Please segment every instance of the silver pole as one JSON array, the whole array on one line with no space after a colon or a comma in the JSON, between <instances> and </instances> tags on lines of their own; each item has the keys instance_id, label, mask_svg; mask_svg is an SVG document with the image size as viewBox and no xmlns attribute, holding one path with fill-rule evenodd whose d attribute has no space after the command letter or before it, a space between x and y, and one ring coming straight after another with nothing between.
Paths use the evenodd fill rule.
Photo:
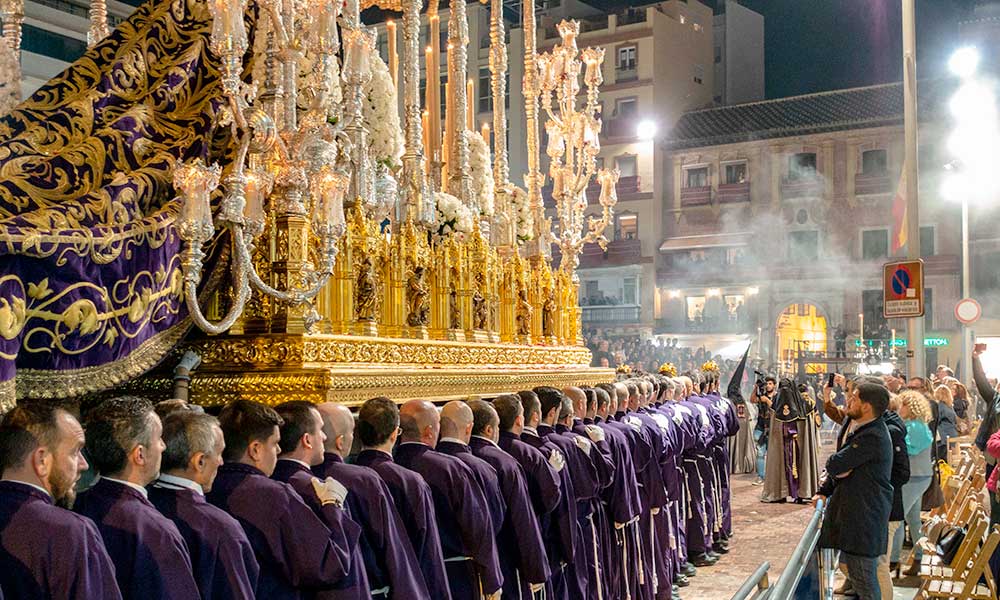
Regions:
<instances>
[{"instance_id":1,"label":"silver pole","mask_svg":"<svg viewBox=\"0 0 1000 600\"><path fill-rule=\"evenodd\" d=\"M914 0L902 0L903 51L904 71L904 128L905 158L904 162L905 180L907 227L907 256L911 259L921 258L920 237L920 223L918 199L918 164L917 141L918 137L916 61L915 16ZM926 376L924 345L924 318L918 317L908 319L908 348L913 349L913 357L907 360L909 376Z\"/></svg>"},{"instance_id":2,"label":"silver pole","mask_svg":"<svg viewBox=\"0 0 1000 600\"><path fill-rule=\"evenodd\" d=\"M969 298L971 294L969 238L969 206L967 195L962 194L962 298ZM961 378L968 382L972 382L972 349L971 330L969 325L962 324L962 369Z\"/></svg>"}]
</instances>

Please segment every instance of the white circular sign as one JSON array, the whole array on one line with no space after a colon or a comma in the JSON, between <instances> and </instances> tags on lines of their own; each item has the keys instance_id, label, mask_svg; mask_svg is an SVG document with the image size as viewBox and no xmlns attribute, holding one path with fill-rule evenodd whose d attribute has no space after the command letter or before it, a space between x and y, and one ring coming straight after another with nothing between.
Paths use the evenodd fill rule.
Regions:
<instances>
[{"instance_id":1,"label":"white circular sign","mask_svg":"<svg viewBox=\"0 0 1000 600\"><path fill-rule=\"evenodd\" d=\"M968 325L973 323L979 319L982 313L981 305L975 300L971 298L965 298L958 302L955 309L955 317L962 323Z\"/></svg>"}]
</instances>

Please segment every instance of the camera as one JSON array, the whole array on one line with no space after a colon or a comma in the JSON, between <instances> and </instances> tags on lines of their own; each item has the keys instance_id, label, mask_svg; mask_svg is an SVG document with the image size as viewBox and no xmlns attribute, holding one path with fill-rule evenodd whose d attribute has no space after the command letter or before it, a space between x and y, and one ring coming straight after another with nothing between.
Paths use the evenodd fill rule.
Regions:
<instances>
[{"instance_id":1,"label":"camera","mask_svg":"<svg viewBox=\"0 0 1000 600\"><path fill-rule=\"evenodd\" d=\"M755 369L754 372L756 376L755 387L756 395L758 398L762 397L766 395L766 375L760 371Z\"/></svg>"}]
</instances>

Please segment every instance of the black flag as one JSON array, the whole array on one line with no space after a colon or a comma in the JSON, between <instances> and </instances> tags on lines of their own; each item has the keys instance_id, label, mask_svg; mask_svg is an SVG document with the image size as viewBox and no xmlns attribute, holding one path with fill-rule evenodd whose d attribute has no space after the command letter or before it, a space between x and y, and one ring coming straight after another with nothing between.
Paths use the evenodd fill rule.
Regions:
<instances>
[{"instance_id":1,"label":"black flag","mask_svg":"<svg viewBox=\"0 0 1000 600\"><path fill-rule=\"evenodd\" d=\"M753 344L751 342L734 372L727 388L727 398L735 405L740 405L746 403L741 391L742 383L750 349Z\"/></svg>"}]
</instances>

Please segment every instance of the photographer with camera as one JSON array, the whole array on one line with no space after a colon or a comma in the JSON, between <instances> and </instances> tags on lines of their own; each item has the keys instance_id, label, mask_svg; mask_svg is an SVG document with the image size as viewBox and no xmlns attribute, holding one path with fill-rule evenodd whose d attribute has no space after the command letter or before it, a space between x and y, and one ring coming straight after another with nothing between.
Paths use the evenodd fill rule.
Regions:
<instances>
[{"instance_id":1,"label":"photographer with camera","mask_svg":"<svg viewBox=\"0 0 1000 600\"><path fill-rule=\"evenodd\" d=\"M755 369L756 381L750 400L758 407L757 421L754 433L754 437L758 445L757 464L757 473L758 477L753 485L762 485L764 481L765 468L768 445L768 438L770 434L770 425L771 409L776 389L776 379Z\"/></svg>"}]
</instances>

